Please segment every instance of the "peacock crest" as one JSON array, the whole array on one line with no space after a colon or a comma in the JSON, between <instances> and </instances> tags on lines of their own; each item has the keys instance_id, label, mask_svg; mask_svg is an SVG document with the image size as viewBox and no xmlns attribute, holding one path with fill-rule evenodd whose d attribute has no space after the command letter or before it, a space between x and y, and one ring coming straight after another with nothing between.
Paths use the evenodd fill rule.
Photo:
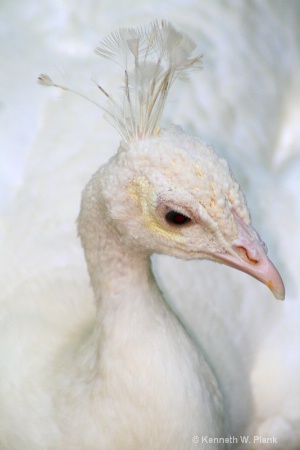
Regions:
<instances>
[{"instance_id":1,"label":"peacock crest","mask_svg":"<svg viewBox=\"0 0 300 450\"><path fill-rule=\"evenodd\" d=\"M146 138L157 134L159 127L159 122L171 87L175 80L188 70L192 68L199 69L202 55L191 57L196 46L192 39L184 33L177 30L167 21L162 20L153 22L145 28L121 28L108 35L95 50L96 54L113 61L120 66L124 72L121 88L121 95L117 100L99 85L98 86L101 91L107 98L108 103L106 107L101 107L105 112L106 119L114 126L125 141L129 141ZM65 90L72 90L56 84L46 75L40 75L39 80L40 84L59 87Z\"/></svg>"}]
</instances>

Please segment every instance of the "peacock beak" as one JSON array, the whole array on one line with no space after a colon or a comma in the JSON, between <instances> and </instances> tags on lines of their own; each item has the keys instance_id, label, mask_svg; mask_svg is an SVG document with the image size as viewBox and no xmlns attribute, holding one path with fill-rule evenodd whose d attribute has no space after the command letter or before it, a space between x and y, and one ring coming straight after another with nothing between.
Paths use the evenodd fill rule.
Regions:
<instances>
[{"instance_id":1,"label":"peacock beak","mask_svg":"<svg viewBox=\"0 0 300 450\"><path fill-rule=\"evenodd\" d=\"M235 219L238 230L238 237L231 245L231 249L232 251L217 255L219 262L231 266L252 276L266 285L272 292L275 298L282 300L285 298L285 288L281 276L276 268L267 256L267 249L265 245L251 225L247 224L235 215Z\"/></svg>"}]
</instances>

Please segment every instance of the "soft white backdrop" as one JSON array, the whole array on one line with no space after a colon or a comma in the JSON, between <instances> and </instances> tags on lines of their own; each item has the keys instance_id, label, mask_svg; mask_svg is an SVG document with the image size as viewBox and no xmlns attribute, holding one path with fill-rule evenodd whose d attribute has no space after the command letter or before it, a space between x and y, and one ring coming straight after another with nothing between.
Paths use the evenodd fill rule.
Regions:
<instances>
[{"instance_id":1,"label":"soft white backdrop","mask_svg":"<svg viewBox=\"0 0 300 450\"><path fill-rule=\"evenodd\" d=\"M109 91L117 88L119 72L117 67L93 54L93 50L106 34L121 26L139 26L157 18L166 18L191 35L197 43L199 52L204 54L203 71L192 75L189 83L179 81L172 90L161 125L175 123L203 138L228 160L247 197L255 226L269 247L270 256L282 274L288 291L285 303L275 302L265 287L241 273L205 262L186 263L159 257L156 263L161 283L176 309L203 347L216 371L228 370L223 389L230 389L234 409L242 390L232 385L230 370L224 368L228 355L223 350L227 340L240 349L233 356L242 386L245 373L252 373L257 421L267 423L266 435L275 425L290 446L281 448L296 448L297 432L288 428L300 430L300 243L300 81L300 3L296 0L251 1L225 0L131 1L124 3L115 0L81 1L59 0L3 1L0 7L0 184L1 290L7 296L29 279L35 279L35 289L40 289L39 283L51 290L53 274L74 279L82 286L88 283L75 225L81 190L93 172L117 149L119 137L102 116L101 110L74 95L39 86L36 81L40 72L49 74L54 80L79 90L99 102L103 100L92 79ZM278 426L278 416L288 422Z\"/></svg>"}]
</instances>

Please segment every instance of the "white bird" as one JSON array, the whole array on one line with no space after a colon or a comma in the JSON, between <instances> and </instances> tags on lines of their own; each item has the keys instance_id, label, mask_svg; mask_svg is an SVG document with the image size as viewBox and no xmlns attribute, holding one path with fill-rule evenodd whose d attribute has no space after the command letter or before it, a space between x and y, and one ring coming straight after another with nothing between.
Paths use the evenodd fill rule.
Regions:
<instances>
[{"instance_id":1,"label":"white bird","mask_svg":"<svg viewBox=\"0 0 300 450\"><path fill-rule=\"evenodd\" d=\"M201 57L190 57L195 46L188 36L177 31L167 22L155 23L145 30L123 29L109 36L97 50L99 54L124 65L125 72L122 101L118 102L103 90L109 101L108 117L123 138L116 155L95 174L84 190L78 222L78 230L85 256L95 301L95 311L86 305L87 312L81 316L82 308L73 311L77 304L68 294L68 284L75 280L66 280L65 289L58 293L39 286L28 303L18 303L18 297L26 297L33 292L30 280L1 305L1 331L0 360L5 362L1 368L0 389L0 450L40 450L61 449L84 450L183 449L196 448L193 439L208 436L219 440L213 444L202 441L201 448L225 448L226 438L232 431L231 418L226 416L224 394L219 380L162 295L152 274L150 259L152 253L165 254L185 259L208 259L231 266L250 274L267 285L277 298L284 298L284 287L280 275L267 257L266 247L252 227L244 195L231 173L226 162L218 157L210 147L176 127L166 130L159 130L159 121L171 83L185 70L197 65ZM69 325L59 316L63 312L73 316ZM55 85L48 76L40 76L42 84Z\"/></svg>"}]
</instances>

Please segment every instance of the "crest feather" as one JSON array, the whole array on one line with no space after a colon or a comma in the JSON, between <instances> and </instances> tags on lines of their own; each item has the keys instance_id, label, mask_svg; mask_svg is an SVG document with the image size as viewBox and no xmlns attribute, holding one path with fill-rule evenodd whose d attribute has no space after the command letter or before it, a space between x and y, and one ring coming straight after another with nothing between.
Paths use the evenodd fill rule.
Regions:
<instances>
[{"instance_id":1,"label":"crest feather","mask_svg":"<svg viewBox=\"0 0 300 450\"><path fill-rule=\"evenodd\" d=\"M103 107L83 94L67 87L56 83L46 74L41 74L37 80L44 86L52 86L75 93L95 104L105 111L107 120L116 128L126 142L141 139L157 134L159 127L159 121L166 102L169 90L176 78L182 75L188 69L201 67L200 61L203 55L190 57L196 46L192 39L184 33L178 31L169 23L165 21L155 21L145 28L122 28L115 31L106 37L95 51L99 55L120 65L124 71L124 75L121 98L117 101L98 84L99 90L107 97L108 107Z\"/></svg>"},{"instance_id":2,"label":"crest feather","mask_svg":"<svg viewBox=\"0 0 300 450\"><path fill-rule=\"evenodd\" d=\"M124 71L123 92L122 99L117 103L112 96L108 96L109 106L107 110L107 118L126 141L141 139L155 134L170 88L176 79L184 71L193 67L200 68L200 61L202 56L190 57L196 45L185 33L177 31L171 24L165 21L155 21L148 27L144 29L132 29L122 28L108 35L96 49L97 54L120 65Z\"/></svg>"}]
</instances>

